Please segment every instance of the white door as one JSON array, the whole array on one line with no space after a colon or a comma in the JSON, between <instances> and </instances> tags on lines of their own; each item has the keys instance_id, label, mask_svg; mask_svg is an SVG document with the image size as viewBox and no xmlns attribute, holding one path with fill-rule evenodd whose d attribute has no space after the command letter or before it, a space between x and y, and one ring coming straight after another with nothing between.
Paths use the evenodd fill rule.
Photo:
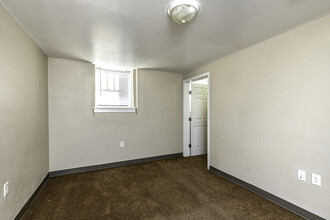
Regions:
<instances>
[{"instance_id":1,"label":"white door","mask_svg":"<svg viewBox=\"0 0 330 220\"><path fill-rule=\"evenodd\" d=\"M208 85L198 84L191 84L191 88L192 92L191 97L191 156L206 154L207 150L207 105L208 89Z\"/></svg>"}]
</instances>

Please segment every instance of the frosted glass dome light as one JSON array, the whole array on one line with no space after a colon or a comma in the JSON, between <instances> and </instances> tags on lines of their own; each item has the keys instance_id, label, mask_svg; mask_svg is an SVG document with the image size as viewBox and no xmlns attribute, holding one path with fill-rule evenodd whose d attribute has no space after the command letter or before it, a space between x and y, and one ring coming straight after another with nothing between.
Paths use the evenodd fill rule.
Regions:
<instances>
[{"instance_id":1,"label":"frosted glass dome light","mask_svg":"<svg viewBox=\"0 0 330 220\"><path fill-rule=\"evenodd\" d=\"M174 0L172 1L171 1L168 7L168 14L175 22L179 24L183 24L193 20L198 13L200 9L200 5L199 1L195 0Z\"/></svg>"}]
</instances>

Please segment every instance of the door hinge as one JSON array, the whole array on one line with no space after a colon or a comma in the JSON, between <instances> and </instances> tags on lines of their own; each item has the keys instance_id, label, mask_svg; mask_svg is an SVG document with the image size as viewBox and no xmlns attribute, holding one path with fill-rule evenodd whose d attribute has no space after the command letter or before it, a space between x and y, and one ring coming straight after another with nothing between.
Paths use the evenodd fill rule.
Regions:
<instances>
[{"instance_id":1,"label":"door hinge","mask_svg":"<svg viewBox=\"0 0 330 220\"><path fill-rule=\"evenodd\" d=\"M189 91L189 94L192 94L192 91Z\"/></svg>"},{"instance_id":2,"label":"door hinge","mask_svg":"<svg viewBox=\"0 0 330 220\"><path fill-rule=\"evenodd\" d=\"M189 144L189 148L191 148L191 144Z\"/></svg>"},{"instance_id":3,"label":"door hinge","mask_svg":"<svg viewBox=\"0 0 330 220\"><path fill-rule=\"evenodd\" d=\"M189 121L192 121L192 119L193 118L189 117Z\"/></svg>"}]
</instances>

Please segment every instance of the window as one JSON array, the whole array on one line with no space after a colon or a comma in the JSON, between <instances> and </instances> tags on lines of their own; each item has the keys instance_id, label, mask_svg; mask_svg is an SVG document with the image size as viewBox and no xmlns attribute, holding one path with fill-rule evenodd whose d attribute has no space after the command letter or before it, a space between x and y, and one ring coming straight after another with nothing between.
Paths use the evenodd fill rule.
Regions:
<instances>
[{"instance_id":1,"label":"window","mask_svg":"<svg viewBox=\"0 0 330 220\"><path fill-rule=\"evenodd\" d=\"M136 79L136 71L121 71L107 70L99 68L96 68L95 75L95 103L94 112L135 112L135 99Z\"/></svg>"}]
</instances>

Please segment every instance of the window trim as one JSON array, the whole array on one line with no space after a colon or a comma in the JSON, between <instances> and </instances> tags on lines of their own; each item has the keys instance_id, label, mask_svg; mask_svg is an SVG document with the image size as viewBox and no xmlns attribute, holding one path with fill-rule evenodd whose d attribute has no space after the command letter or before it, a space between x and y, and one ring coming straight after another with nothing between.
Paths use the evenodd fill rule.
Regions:
<instances>
[{"instance_id":1,"label":"window trim","mask_svg":"<svg viewBox=\"0 0 330 220\"><path fill-rule=\"evenodd\" d=\"M134 69L130 71L122 71L105 69L97 67L96 69L95 67L95 71L100 70L105 70L117 72L130 72L131 76L131 102L131 106L96 106L95 100L96 98L96 87L94 90L94 103L93 112L96 113L137 113L138 105L138 69ZM95 80L96 72L94 75L94 87L96 78Z\"/></svg>"},{"instance_id":2,"label":"window trim","mask_svg":"<svg viewBox=\"0 0 330 220\"><path fill-rule=\"evenodd\" d=\"M134 107L114 107L110 106L112 107L104 106L106 107L94 107L93 109L95 114L96 113L126 113L124 112L131 113L135 113L137 109Z\"/></svg>"}]
</instances>

